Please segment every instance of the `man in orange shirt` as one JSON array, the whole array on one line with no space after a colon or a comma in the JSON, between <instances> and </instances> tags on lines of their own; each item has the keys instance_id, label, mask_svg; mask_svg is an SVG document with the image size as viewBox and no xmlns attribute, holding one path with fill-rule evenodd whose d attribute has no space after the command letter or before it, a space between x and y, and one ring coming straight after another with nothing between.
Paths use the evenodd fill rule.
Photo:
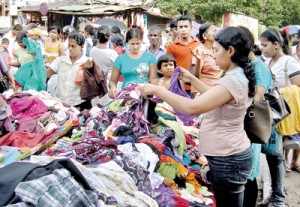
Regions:
<instances>
[{"instance_id":1,"label":"man in orange shirt","mask_svg":"<svg viewBox=\"0 0 300 207\"><path fill-rule=\"evenodd\" d=\"M178 36L176 40L168 45L167 50L167 54L171 55L175 58L177 67L178 66L180 66L186 69L189 69L191 65L192 56L191 49L193 49L197 47L200 43L197 38L191 36L192 24L192 19L188 16L181 16L181 17L177 19L177 24ZM186 85L185 86L185 90L190 93L191 87L187 85Z\"/></svg>"}]
</instances>

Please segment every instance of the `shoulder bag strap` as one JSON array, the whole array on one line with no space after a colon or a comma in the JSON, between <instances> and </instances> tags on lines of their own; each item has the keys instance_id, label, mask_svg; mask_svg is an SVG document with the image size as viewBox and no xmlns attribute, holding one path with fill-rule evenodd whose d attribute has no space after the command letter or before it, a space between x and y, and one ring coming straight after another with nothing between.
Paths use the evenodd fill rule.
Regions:
<instances>
[{"instance_id":1,"label":"shoulder bag strap","mask_svg":"<svg viewBox=\"0 0 300 207\"><path fill-rule=\"evenodd\" d=\"M287 64L290 59L288 59L285 63L284 69L285 75L285 85L288 86L288 78L289 80L288 75L288 71Z\"/></svg>"}]
</instances>

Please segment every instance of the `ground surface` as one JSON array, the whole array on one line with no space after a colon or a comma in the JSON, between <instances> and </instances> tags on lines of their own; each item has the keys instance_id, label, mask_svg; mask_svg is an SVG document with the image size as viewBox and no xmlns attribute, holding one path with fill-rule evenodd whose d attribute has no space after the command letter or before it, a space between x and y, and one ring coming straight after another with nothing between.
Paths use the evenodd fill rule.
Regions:
<instances>
[{"instance_id":1,"label":"ground surface","mask_svg":"<svg viewBox=\"0 0 300 207\"><path fill-rule=\"evenodd\" d=\"M300 207L300 173L293 171L292 172L288 172L286 173L285 182L286 193L287 193L285 201L285 206L288 207ZM258 178L260 191L259 189L259 196L258 201L259 203L262 199L267 197L267 190L269 189L270 185L270 179L266 161L264 156L262 153L261 160L261 176L262 177ZM299 164L300 166L300 161ZM260 206L262 205L257 205Z\"/></svg>"}]
</instances>

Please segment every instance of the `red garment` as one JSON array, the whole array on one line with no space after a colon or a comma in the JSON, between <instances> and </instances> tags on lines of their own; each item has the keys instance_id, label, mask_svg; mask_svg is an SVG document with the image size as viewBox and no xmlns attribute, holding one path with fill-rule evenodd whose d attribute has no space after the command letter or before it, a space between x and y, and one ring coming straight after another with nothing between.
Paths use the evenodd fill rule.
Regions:
<instances>
[{"instance_id":1,"label":"red garment","mask_svg":"<svg viewBox=\"0 0 300 207\"><path fill-rule=\"evenodd\" d=\"M143 138L141 139L137 142L144 143L148 143L154 146L160 153L161 155L164 149L165 149L165 145L160 143L160 142L157 141L153 139L149 138Z\"/></svg>"},{"instance_id":2,"label":"red garment","mask_svg":"<svg viewBox=\"0 0 300 207\"><path fill-rule=\"evenodd\" d=\"M169 156L162 154L160 157L160 158L159 162L163 162L161 163L166 162L171 162L171 160Z\"/></svg>"},{"instance_id":3,"label":"red garment","mask_svg":"<svg viewBox=\"0 0 300 207\"><path fill-rule=\"evenodd\" d=\"M56 133L56 131L52 131L47 133L41 134L29 133L17 131L13 131L15 132L11 132L0 138L0 146L5 146L24 147L29 147L29 148L33 147L38 144L41 143L51 137Z\"/></svg>"},{"instance_id":4,"label":"red garment","mask_svg":"<svg viewBox=\"0 0 300 207\"><path fill-rule=\"evenodd\" d=\"M175 201L176 202L175 207L189 207L189 201L180 197L174 196L172 197Z\"/></svg>"},{"instance_id":5,"label":"red garment","mask_svg":"<svg viewBox=\"0 0 300 207\"><path fill-rule=\"evenodd\" d=\"M196 143L191 139L193 138L189 138L191 137L187 134L185 134L185 138L187 142L191 144L192 146L196 146Z\"/></svg>"}]
</instances>

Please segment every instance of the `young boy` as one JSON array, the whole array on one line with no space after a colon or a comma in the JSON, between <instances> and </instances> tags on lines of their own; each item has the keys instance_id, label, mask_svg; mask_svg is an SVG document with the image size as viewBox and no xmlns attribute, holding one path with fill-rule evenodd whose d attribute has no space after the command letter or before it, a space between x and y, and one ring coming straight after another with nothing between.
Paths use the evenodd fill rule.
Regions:
<instances>
[{"instance_id":1,"label":"young boy","mask_svg":"<svg viewBox=\"0 0 300 207\"><path fill-rule=\"evenodd\" d=\"M158 84L161 86L165 86L168 89L173 73L176 66L176 62L174 57L168 54L165 54L159 57L157 64L157 67L162 78L160 79Z\"/></svg>"},{"instance_id":2,"label":"young boy","mask_svg":"<svg viewBox=\"0 0 300 207\"><path fill-rule=\"evenodd\" d=\"M1 52L4 59L7 65L10 61L10 58L8 49L9 45L9 39L7 38L2 38L1 43Z\"/></svg>"}]
</instances>

